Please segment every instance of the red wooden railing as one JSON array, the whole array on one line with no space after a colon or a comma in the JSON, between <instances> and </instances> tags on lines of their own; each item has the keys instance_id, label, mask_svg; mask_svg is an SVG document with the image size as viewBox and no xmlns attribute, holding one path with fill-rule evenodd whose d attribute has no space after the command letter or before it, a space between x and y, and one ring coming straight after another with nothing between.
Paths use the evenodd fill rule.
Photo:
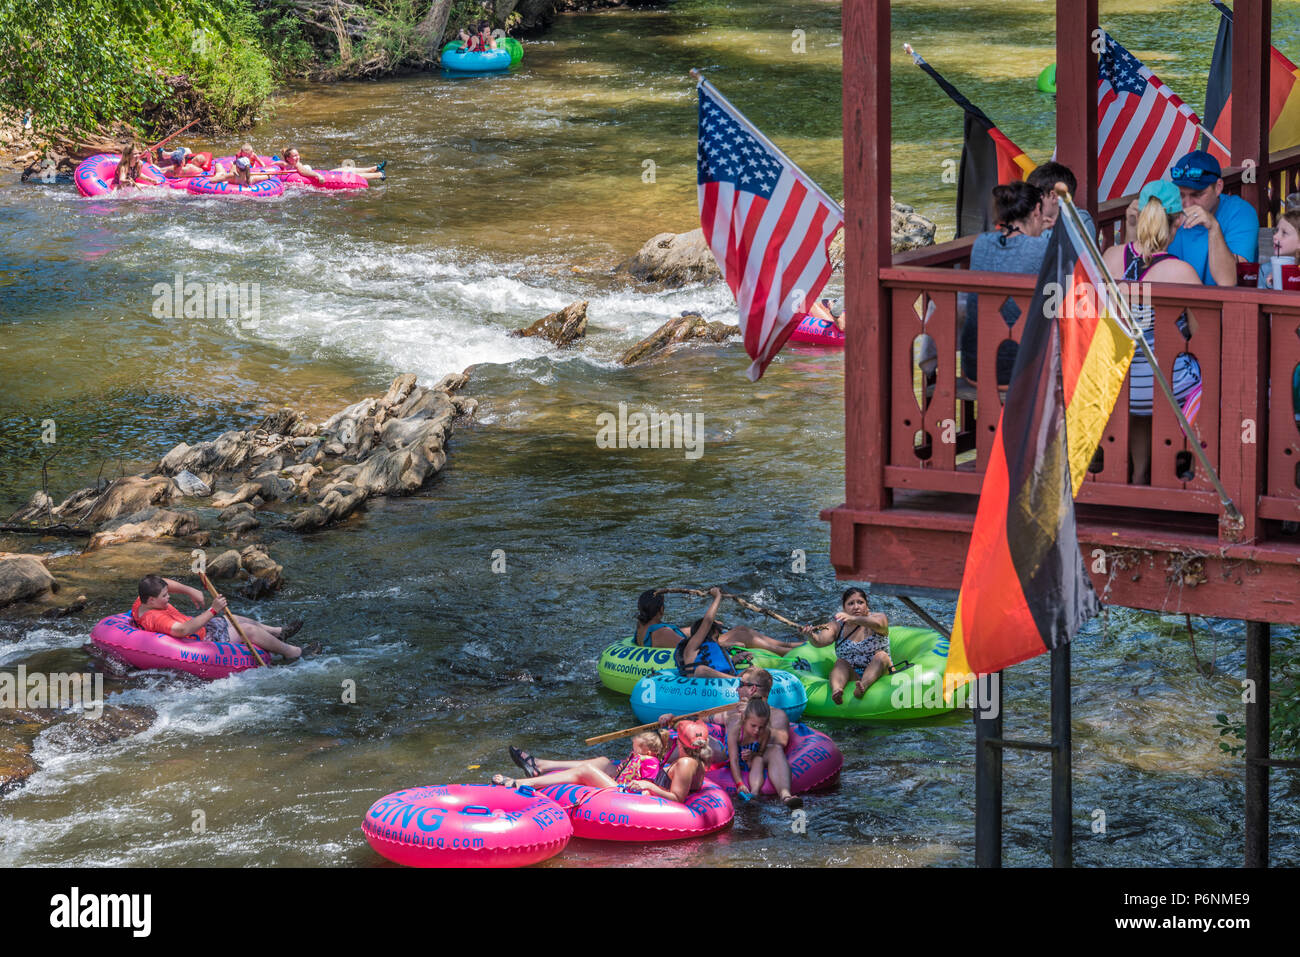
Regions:
<instances>
[{"instance_id":1,"label":"red wooden railing","mask_svg":"<svg viewBox=\"0 0 1300 957\"><path fill-rule=\"evenodd\" d=\"M889 373L884 484L889 489L978 494L1002 405L995 372L999 346L1008 340L1018 344L1036 281L1034 276L967 271L973 236L899 254L879 273L888 315ZM1155 355L1168 380L1178 354L1188 352L1200 366L1203 392L1193 431L1247 522L1244 530L1229 533L1234 540L1264 540L1266 529L1259 520L1300 521L1300 434L1292 394L1292 379L1300 365L1300 295L1247 289L1149 284L1155 315ZM1208 476L1195 459L1172 410L1157 394L1151 421L1150 484L1130 483L1128 389L1126 382L1078 500L1088 505L1137 508L1184 515L1218 515L1222 509ZM978 293L979 346L975 384L966 381L958 366L958 336L965 293ZM1275 212L1287 193L1300 189L1300 148L1270 156L1269 191ZM1096 219L1104 246L1119 238L1129 197L1101 205ZM921 335L929 336L935 361L921 370L914 350ZM1237 193L1242 185L1241 168L1225 173L1225 191ZM1019 318L1009 327L1001 312L1007 300L1015 304ZM1191 318L1191 336L1185 339L1175 324L1184 312Z\"/></svg>"}]
</instances>

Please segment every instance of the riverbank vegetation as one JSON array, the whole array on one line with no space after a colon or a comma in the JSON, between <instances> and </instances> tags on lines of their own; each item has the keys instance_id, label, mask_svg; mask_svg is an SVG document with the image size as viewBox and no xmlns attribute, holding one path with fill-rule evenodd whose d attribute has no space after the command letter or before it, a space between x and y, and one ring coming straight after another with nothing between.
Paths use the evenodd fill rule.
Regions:
<instances>
[{"instance_id":1,"label":"riverbank vegetation","mask_svg":"<svg viewBox=\"0 0 1300 957\"><path fill-rule=\"evenodd\" d=\"M122 125L146 137L161 134L197 118L198 132L215 133L251 126L276 85L293 79L332 80L374 77L433 67L444 40L468 25L486 19L496 27L538 29L558 10L576 5L569 0L11 0L0 7L0 55L7 68L0 76L0 119L19 124L34 137L60 136L65 142L118 134Z\"/></svg>"}]
</instances>

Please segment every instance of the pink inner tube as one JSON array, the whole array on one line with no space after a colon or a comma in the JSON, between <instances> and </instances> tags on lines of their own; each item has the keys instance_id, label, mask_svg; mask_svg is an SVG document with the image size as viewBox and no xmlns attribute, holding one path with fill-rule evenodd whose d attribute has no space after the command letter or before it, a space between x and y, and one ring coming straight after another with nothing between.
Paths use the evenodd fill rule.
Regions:
<instances>
[{"instance_id":1,"label":"pink inner tube","mask_svg":"<svg viewBox=\"0 0 1300 957\"><path fill-rule=\"evenodd\" d=\"M791 773L791 792L799 794L829 788L836 782L843 763L842 754L832 740L825 734L799 722L790 727L790 740L786 753ZM706 778L733 796L737 791L728 764L722 763L706 771ZM761 794L772 795L777 793L770 780L765 767ZM719 732L719 726L710 724L710 733L717 740L721 740L725 751L725 739Z\"/></svg>"},{"instance_id":2,"label":"pink inner tube","mask_svg":"<svg viewBox=\"0 0 1300 957\"><path fill-rule=\"evenodd\" d=\"M810 315L805 315L791 335L789 341L798 343L843 348L845 341L845 333L839 330L833 321L820 319Z\"/></svg>"},{"instance_id":3,"label":"pink inner tube","mask_svg":"<svg viewBox=\"0 0 1300 957\"><path fill-rule=\"evenodd\" d=\"M313 188L331 190L368 188L368 182L366 178L354 172L342 171L318 171L323 178L323 182L318 182L295 171L284 173L282 178L287 186L301 186Z\"/></svg>"},{"instance_id":4,"label":"pink inner tube","mask_svg":"<svg viewBox=\"0 0 1300 957\"><path fill-rule=\"evenodd\" d=\"M116 168L121 159L120 154L98 154L88 158L78 165L74 174L74 181L79 193L87 197L97 197L111 194L120 195L130 195L134 190L116 191L111 184ZM143 174L140 185L162 185L166 180L161 170L146 160L142 166Z\"/></svg>"},{"instance_id":5,"label":"pink inner tube","mask_svg":"<svg viewBox=\"0 0 1300 957\"><path fill-rule=\"evenodd\" d=\"M125 661L133 667L145 669L164 668L182 671L207 679L223 678L240 671L260 667L246 644L192 639L181 639L136 628L129 612L111 616L100 621L91 631L92 642L102 650ZM268 659L270 653L262 651L263 662Z\"/></svg>"},{"instance_id":6,"label":"pink inner tube","mask_svg":"<svg viewBox=\"0 0 1300 957\"><path fill-rule=\"evenodd\" d=\"M667 841L707 835L727 827L734 817L734 806L726 791L706 779L701 790L694 792L682 803L620 788L596 788L574 784L555 784L537 789L567 810L576 837L600 840L634 842Z\"/></svg>"},{"instance_id":7,"label":"pink inner tube","mask_svg":"<svg viewBox=\"0 0 1300 957\"><path fill-rule=\"evenodd\" d=\"M186 191L192 194L212 196L266 198L277 197L284 193L285 186L278 178L266 179L248 186L227 182L215 183L209 176L191 178L184 181Z\"/></svg>"},{"instance_id":8,"label":"pink inner tube","mask_svg":"<svg viewBox=\"0 0 1300 957\"><path fill-rule=\"evenodd\" d=\"M382 797L369 808L361 826L369 845L380 855L396 863L418 867L521 867L545 860L561 852L575 832L568 816L555 802L530 788L513 789L491 785L451 785L405 789Z\"/></svg>"}]
</instances>

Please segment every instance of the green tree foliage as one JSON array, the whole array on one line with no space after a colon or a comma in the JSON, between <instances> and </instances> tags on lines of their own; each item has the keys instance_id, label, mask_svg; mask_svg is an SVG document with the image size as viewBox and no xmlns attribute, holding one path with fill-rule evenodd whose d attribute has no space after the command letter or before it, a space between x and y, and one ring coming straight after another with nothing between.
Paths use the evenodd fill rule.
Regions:
<instances>
[{"instance_id":1,"label":"green tree foliage","mask_svg":"<svg viewBox=\"0 0 1300 957\"><path fill-rule=\"evenodd\" d=\"M270 90L269 62L255 39L260 24L245 0L6 0L0 6L0 60L6 67L0 74L0 109L31 113L34 125L41 129L86 130L117 120L143 121L172 95L165 79L185 74L219 121L232 121L251 112Z\"/></svg>"}]
</instances>

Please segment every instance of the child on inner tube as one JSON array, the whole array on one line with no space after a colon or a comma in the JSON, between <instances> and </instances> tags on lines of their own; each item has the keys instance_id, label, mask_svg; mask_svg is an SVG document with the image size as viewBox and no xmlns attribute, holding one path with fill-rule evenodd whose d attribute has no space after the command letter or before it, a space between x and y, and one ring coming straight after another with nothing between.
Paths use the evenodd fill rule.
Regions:
<instances>
[{"instance_id":1,"label":"child on inner tube","mask_svg":"<svg viewBox=\"0 0 1300 957\"><path fill-rule=\"evenodd\" d=\"M247 156L240 155L235 158L232 168L227 170L219 164L214 164L214 172L210 178L213 183L233 182L238 185L247 187L253 184L273 177L278 172L252 171L252 163Z\"/></svg>"},{"instance_id":2,"label":"child on inner tube","mask_svg":"<svg viewBox=\"0 0 1300 957\"><path fill-rule=\"evenodd\" d=\"M677 722L678 757L666 767L659 767L653 781L643 776L651 769L642 750L662 749L666 746L665 732L644 732L633 739L633 752L628 761L639 755L642 760L635 772L641 776L625 781L621 786L630 791L640 791L668 800L683 802L703 785L710 747L708 725L699 721L682 720ZM619 786L618 776L624 774L628 766L626 760L612 776L613 763L603 758L586 761L551 761L535 758L528 753L511 746L510 751L512 759L532 777L516 780L497 774L492 783L509 787L556 783L579 783L600 787ZM582 779L575 782L569 775L581 775ZM545 770L556 769L553 773L543 773L543 765Z\"/></svg>"},{"instance_id":3,"label":"child on inner tube","mask_svg":"<svg viewBox=\"0 0 1300 957\"><path fill-rule=\"evenodd\" d=\"M136 144L132 141L124 145L121 157L113 174L112 187L116 189L126 187L139 188L143 185L152 185L138 182L143 174L143 159L139 154Z\"/></svg>"},{"instance_id":4,"label":"child on inner tube","mask_svg":"<svg viewBox=\"0 0 1300 957\"><path fill-rule=\"evenodd\" d=\"M191 159L197 155L187 147L179 147L165 154L160 150L160 164L163 168L164 176L170 179L189 178L205 175L206 169L195 159Z\"/></svg>"},{"instance_id":5,"label":"child on inner tube","mask_svg":"<svg viewBox=\"0 0 1300 957\"><path fill-rule=\"evenodd\" d=\"M743 795L758 794L763 786L765 754L770 742L770 708L763 698L751 697L746 704L741 722L728 722L726 734L729 767L738 791ZM741 774L748 775L747 781Z\"/></svg>"},{"instance_id":6,"label":"child on inner tube","mask_svg":"<svg viewBox=\"0 0 1300 957\"><path fill-rule=\"evenodd\" d=\"M607 787L628 786L638 780L654 780L660 771L662 758L667 748L668 732L645 731L632 738L632 752L617 766L605 756L582 760L556 760L536 759L524 751L511 747L510 751L512 760L532 776L515 780L500 774L493 775L492 783L509 787L527 786L536 787L562 783L580 784L592 787Z\"/></svg>"},{"instance_id":7,"label":"child on inner tube","mask_svg":"<svg viewBox=\"0 0 1300 957\"><path fill-rule=\"evenodd\" d=\"M689 636L680 629L663 622L664 599L662 594L654 590L642 592L638 600L637 621L633 642L640 646L674 648ZM738 625L723 631L716 641L724 648L742 647L763 649L782 656L787 653L799 643L793 644L781 641L759 632L745 625Z\"/></svg>"},{"instance_id":8,"label":"child on inner tube","mask_svg":"<svg viewBox=\"0 0 1300 957\"><path fill-rule=\"evenodd\" d=\"M735 668L719 640L724 630L714 619L722 596L721 591L716 585L708 590L713 599L705 615L694 623L689 636L679 642L674 652L674 660L679 674L688 677L711 678L724 678L737 676ZM741 653L736 659L747 663L752 659L746 654Z\"/></svg>"}]
</instances>

